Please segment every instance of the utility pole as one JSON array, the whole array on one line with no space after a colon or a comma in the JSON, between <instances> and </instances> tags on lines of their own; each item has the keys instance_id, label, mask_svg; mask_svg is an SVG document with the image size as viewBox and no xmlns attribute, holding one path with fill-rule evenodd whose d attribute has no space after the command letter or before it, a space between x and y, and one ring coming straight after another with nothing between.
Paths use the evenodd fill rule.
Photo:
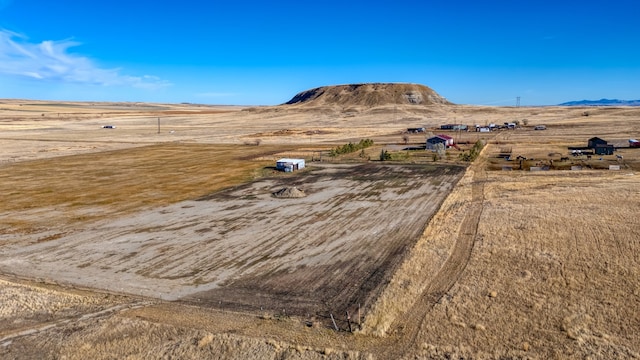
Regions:
<instances>
[{"instance_id":1,"label":"utility pole","mask_svg":"<svg viewBox=\"0 0 640 360\"><path fill-rule=\"evenodd\" d=\"M159 116L157 122L158 120L158 134L160 134L160 119Z\"/></svg>"},{"instance_id":2,"label":"utility pole","mask_svg":"<svg viewBox=\"0 0 640 360\"><path fill-rule=\"evenodd\" d=\"M520 106L520 96L517 96L516 99L516 108L519 108Z\"/></svg>"}]
</instances>

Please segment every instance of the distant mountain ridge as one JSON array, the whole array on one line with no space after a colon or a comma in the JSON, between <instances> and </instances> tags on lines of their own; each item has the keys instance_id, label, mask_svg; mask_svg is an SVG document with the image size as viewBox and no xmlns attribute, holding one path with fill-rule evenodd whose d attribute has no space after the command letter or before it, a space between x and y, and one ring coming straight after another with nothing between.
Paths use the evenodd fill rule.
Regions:
<instances>
[{"instance_id":1,"label":"distant mountain ridge","mask_svg":"<svg viewBox=\"0 0 640 360\"><path fill-rule=\"evenodd\" d=\"M588 100L572 101L559 104L561 106L640 106L640 100L629 100L607 99L601 99L599 100Z\"/></svg>"}]
</instances>

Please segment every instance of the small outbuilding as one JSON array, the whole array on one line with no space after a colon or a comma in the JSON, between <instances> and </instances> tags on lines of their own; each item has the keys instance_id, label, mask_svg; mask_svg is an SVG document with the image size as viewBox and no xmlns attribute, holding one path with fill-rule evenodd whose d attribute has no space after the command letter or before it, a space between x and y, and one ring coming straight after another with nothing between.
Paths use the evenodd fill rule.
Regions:
<instances>
[{"instance_id":1,"label":"small outbuilding","mask_svg":"<svg viewBox=\"0 0 640 360\"><path fill-rule=\"evenodd\" d=\"M440 128L442 130L463 131L468 131L468 125L462 124L444 124L446 125L441 125Z\"/></svg>"},{"instance_id":2,"label":"small outbuilding","mask_svg":"<svg viewBox=\"0 0 640 360\"><path fill-rule=\"evenodd\" d=\"M601 145L599 146L607 145L607 141L604 140L598 137L593 137L588 140L588 144L587 147L590 148L594 149L598 146Z\"/></svg>"},{"instance_id":3,"label":"small outbuilding","mask_svg":"<svg viewBox=\"0 0 640 360\"><path fill-rule=\"evenodd\" d=\"M276 169L286 172L291 172L302 169L305 167L305 160L303 159L283 158L276 161Z\"/></svg>"},{"instance_id":4,"label":"small outbuilding","mask_svg":"<svg viewBox=\"0 0 640 360\"><path fill-rule=\"evenodd\" d=\"M446 142L445 144L447 147L455 145L454 144L454 138L450 136L441 134L440 134L436 136L439 137L445 140Z\"/></svg>"},{"instance_id":5,"label":"small outbuilding","mask_svg":"<svg viewBox=\"0 0 640 360\"><path fill-rule=\"evenodd\" d=\"M442 144L445 148L447 147L446 142L447 144L447 140L442 138L438 136L433 136L435 137L428 138L426 141L426 149L429 150L437 150L438 146L438 144Z\"/></svg>"},{"instance_id":6,"label":"small outbuilding","mask_svg":"<svg viewBox=\"0 0 640 360\"><path fill-rule=\"evenodd\" d=\"M445 135L437 135L426 140L426 149L429 150L436 150L437 148L437 144L443 144L445 148L445 149L449 147L454 145L454 140L452 137Z\"/></svg>"},{"instance_id":7,"label":"small outbuilding","mask_svg":"<svg viewBox=\"0 0 640 360\"><path fill-rule=\"evenodd\" d=\"M602 145L603 144L599 144L595 147L594 151L596 155L613 155L615 149L613 145L606 144Z\"/></svg>"}]
</instances>

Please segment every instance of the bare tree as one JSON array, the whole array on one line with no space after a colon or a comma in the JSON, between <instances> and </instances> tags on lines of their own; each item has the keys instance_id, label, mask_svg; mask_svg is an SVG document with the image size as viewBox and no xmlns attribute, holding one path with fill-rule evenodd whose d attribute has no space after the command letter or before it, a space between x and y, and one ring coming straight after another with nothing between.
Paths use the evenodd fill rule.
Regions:
<instances>
[{"instance_id":1,"label":"bare tree","mask_svg":"<svg viewBox=\"0 0 640 360\"><path fill-rule=\"evenodd\" d=\"M439 159L441 159L445 157L446 153L446 147L443 143L439 143L435 145L437 155Z\"/></svg>"}]
</instances>

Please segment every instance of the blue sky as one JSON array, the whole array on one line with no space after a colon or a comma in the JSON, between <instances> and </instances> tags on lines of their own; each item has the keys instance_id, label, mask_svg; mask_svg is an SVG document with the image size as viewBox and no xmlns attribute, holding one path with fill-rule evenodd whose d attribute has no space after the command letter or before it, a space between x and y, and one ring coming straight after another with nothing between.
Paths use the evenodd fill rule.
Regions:
<instances>
[{"instance_id":1,"label":"blue sky","mask_svg":"<svg viewBox=\"0 0 640 360\"><path fill-rule=\"evenodd\" d=\"M337 1L218 1L132 1L0 0L0 98L22 98L52 100L186 102L209 104L270 105L284 103L300 91L326 85L371 82L407 82L427 85L454 103L486 105L514 105L519 96L522 105L551 105L573 100L609 98L640 99L640 4L637 0L611 1L508 1L504 0L468 1Z\"/></svg>"}]
</instances>

